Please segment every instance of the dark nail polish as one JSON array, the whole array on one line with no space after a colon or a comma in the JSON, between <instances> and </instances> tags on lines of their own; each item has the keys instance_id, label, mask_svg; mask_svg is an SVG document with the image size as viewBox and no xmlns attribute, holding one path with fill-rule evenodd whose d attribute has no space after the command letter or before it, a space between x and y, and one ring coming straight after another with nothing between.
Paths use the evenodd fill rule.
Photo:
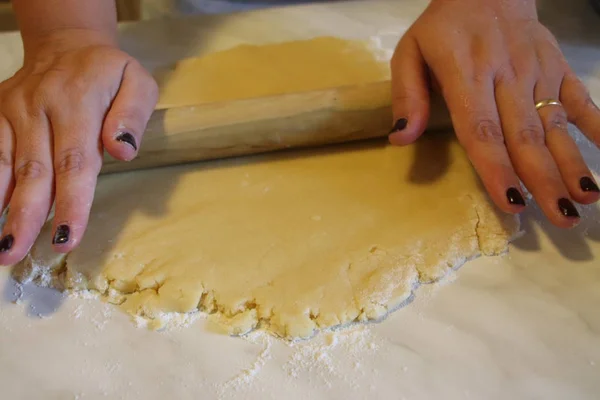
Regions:
<instances>
[{"instance_id":1,"label":"dark nail polish","mask_svg":"<svg viewBox=\"0 0 600 400\"><path fill-rule=\"evenodd\" d=\"M401 118L397 120L394 125L389 134L400 131L406 128L408 121L406 118Z\"/></svg>"},{"instance_id":2,"label":"dark nail polish","mask_svg":"<svg viewBox=\"0 0 600 400\"><path fill-rule=\"evenodd\" d=\"M14 238L12 234L9 234L0 240L0 253L2 253L6 252L12 248L14 242Z\"/></svg>"},{"instance_id":3,"label":"dark nail polish","mask_svg":"<svg viewBox=\"0 0 600 400\"><path fill-rule=\"evenodd\" d=\"M52 243L55 244L64 244L68 242L69 240L70 233L70 229L68 225L59 225L56 230Z\"/></svg>"},{"instance_id":4,"label":"dark nail polish","mask_svg":"<svg viewBox=\"0 0 600 400\"><path fill-rule=\"evenodd\" d=\"M116 138L117 141L129 144L132 147L137 151L137 145L135 139L133 135L127 132L122 132L117 135Z\"/></svg>"},{"instance_id":5,"label":"dark nail polish","mask_svg":"<svg viewBox=\"0 0 600 400\"><path fill-rule=\"evenodd\" d=\"M594 180L588 177L584 177L580 179L580 185L581 189L585 192L600 192L600 188L598 186L594 181Z\"/></svg>"},{"instance_id":6,"label":"dark nail polish","mask_svg":"<svg viewBox=\"0 0 600 400\"><path fill-rule=\"evenodd\" d=\"M562 198L558 200L558 205L561 212L565 217L575 218L579 218L581 216L580 215L576 208L570 200L565 198Z\"/></svg>"},{"instance_id":7,"label":"dark nail polish","mask_svg":"<svg viewBox=\"0 0 600 400\"><path fill-rule=\"evenodd\" d=\"M525 206L526 204L525 200L524 199L519 190L513 187L512 187L507 190L506 195L509 203L513 205L518 205Z\"/></svg>"}]
</instances>

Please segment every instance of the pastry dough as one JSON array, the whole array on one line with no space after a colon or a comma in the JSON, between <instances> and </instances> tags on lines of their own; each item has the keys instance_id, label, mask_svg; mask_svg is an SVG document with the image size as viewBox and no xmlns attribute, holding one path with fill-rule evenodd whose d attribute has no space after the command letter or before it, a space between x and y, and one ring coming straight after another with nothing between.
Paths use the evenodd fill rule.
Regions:
<instances>
[{"instance_id":1,"label":"pastry dough","mask_svg":"<svg viewBox=\"0 0 600 400\"><path fill-rule=\"evenodd\" d=\"M231 100L319 90L350 85L357 85L389 79L389 68L387 63L378 61L374 54L377 50L370 50L367 44L360 41L351 41L330 37L320 37L315 39L278 43L260 46L252 45L243 45L202 57L185 59L178 63L172 68L156 71L154 75L159 83L160 91L159 109L203 104Z\"/></svg>"},{"instance_id":2,"label":"pastry dough","mask_svg":"<svg viewBox=\"0 0 600 400\"><path fill-rule=\"evenodd\" d=\"M230 334L242 334L260 326L285 338L309 337L318 330L357 321L376 320L408 301L419 284L438 280L451 269L480 254L494 255L503 252L518 229L518 218L499 213L487 199L462 149L450 131L427 135L411 147L396 148L379 141L281 153L105 176L100 179L86 237L78 248L66 257L51 253L49 224L25 261L16 271L22 281L51 277L42 283L75 290L95 290L130 314L150 320L154 328L164 327L172 313L209 312ZM302 79L325 87L333 75L313 72ZM253 53L245 47L230 51L231 58L237 50L251 64ZM361 79L377 79L382 75L367 67ZM274 60L289 47L282 45L272 47ZM272 87L285 92L287 81L282 80ZM223 79L226 92L232 94L231 80ZM304 43L319 48L323 40ZM205 61L196 60L194 65L207 65ZM335 51L327 57L335 59Z\"/></svg>"}]
</instances>

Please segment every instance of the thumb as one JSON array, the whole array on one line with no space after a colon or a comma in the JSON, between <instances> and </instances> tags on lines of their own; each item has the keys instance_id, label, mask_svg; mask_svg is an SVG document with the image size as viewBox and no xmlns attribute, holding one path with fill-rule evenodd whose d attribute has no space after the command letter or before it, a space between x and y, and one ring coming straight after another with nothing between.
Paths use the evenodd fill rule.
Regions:
<instances>
[{"instance_id":1,"label":"thumb","mask_svg":"<svg viewBox=\"0 0 600 400\"><path fill-rule=\"evenodd\" d=\"M102 139L104 147L110 155L119 160L131 160L136 156L148 121L158 100L158 91L157 84L149 73L136 60L130 60L124 69L121 84L116 96L105 118L102 134Z\"/></svg>"},{"instance_id":2,"label":"thumb","mask_svg":"<svg viewBox=\"0 0 600 400\"><path fill-rule=\"evenodd\" d=\"M429 80L426 64L416 40L409 35L405 35L399 42L391 61L392 110L394 118L394 125L389 137L390 142L395 145L406 145L415 141L424 131L427 125L430 111Z\"/></svg>"}]
</instances>

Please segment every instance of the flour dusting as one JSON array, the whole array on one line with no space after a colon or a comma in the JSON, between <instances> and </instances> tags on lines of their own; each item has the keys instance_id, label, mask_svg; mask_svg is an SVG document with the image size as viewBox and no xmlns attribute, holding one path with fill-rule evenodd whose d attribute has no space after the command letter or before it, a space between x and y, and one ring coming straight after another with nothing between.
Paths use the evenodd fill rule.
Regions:
<instances>
[{"instance_id":1,"label":"flour dusting","mask_svg":"<svg viewBox=\"0 0 600 400\"><path fill-rule=\"evenodd\" d=\"M330 389L333 385L332 380L341 381L350 386L356 386L356 375L364 375L366 361L379 350L380 344L376 342L370 327L362 324L357 324L344 329L334 330L325 333L320 337L308 342L298 342L289 344L294 351L287 362L282 367L290 379L300 379L304 376L318 376L322 382Z\"/></svg>"},{"instance_id":2,"label":"flour dusting","mask_svg":"<svg viewBox=\"0 0 600 400\"><path fill-rule=\"evenodd\" d=\"M274 339L269 335L263 332L256 331L245 336L244 338L252 343L263 345L263 348L256 358L250 365L239 372L236 376L219 386L217 390L222 396L231 391L236 392L242 390L252 383L259 374L265 365L272 357L271 350Z\"/></svg>"},{"instance_id":3,"label":"flour dusting","mask_svg":"<svg viewBox=\"0 0 600 400\"><path fill-rule=\"evenodd\" d=\"M380 31L375 35L371 36L369 39L369 48L373 53L378 61L387 62L391 59L399 39L404 32L390 31Z\"/></svg>"},{"instance_id":4,"label":"flour dusting","mask_svg":"<svg viewBox=\"0 0 600 400\"><path fill-rule=\"evenodd\" d=\"M356 383L358 377L373 372L370 358L376 355L381 346L376 340L369 326L362 324L356 324L341 329L337 329L324 332L319 336L307 341L285 342L281 341L264 331L255 331L242 338L247 341L262 346L262 349L251 363L230 379L216 388L220 398L238 398L239 393L249 390L261 378L264 367L273 359L277 359L273 353L276 345L286 346L290 353L286 362L280 367L291 382L306 382L306 377L319 378L310 384L324 385L328 388L333 388L338 381L346 385L358 388Z\"/></svg>"}]
</instances>

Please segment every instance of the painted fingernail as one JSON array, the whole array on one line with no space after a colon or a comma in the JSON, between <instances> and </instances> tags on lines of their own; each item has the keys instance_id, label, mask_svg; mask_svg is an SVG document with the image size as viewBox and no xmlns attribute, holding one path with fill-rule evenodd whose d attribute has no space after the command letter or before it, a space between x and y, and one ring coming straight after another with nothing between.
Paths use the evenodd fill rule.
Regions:
<instances>
[{"instance_id":1,"label":"painted fingernail","mask_svg":"<svg viewBox=\"0 0 600 400\"><path fill-rule=\"evenodd\" d=\"M12 234L8 234L0 240L0 253L2 253L6 252L12 248L14 241L14 237Z\"/></svg>"},{"instance_id":2,"label":"painted fingernail","mask_svg":"<svg viewBox=\"0 0 600 400\"><path fill-rule=\"evenodd\" d=\"M137 151L137 145L135 139L133 135L127 132L122 132L117 135L115 139L120 142L126 143L130 145L133 149Z\"/></svg>"},{"instance_id":3,"label":"painted fingernail","mask_svg":"<svg viewBox=\"0 0 600 400\"><path fill-rule=\"evenodd\" d=\"M507 190L506 194L508 201L510 204L515 205L526 206L526 203L524 199L519 190L513 187L512 187Z\"/></svg>"},{"instance_id":4,"label":"painted fingernail","mask_svg":"<svg viewBox=\"0 0 600 400\"><path fill-rule=\"evenodd\" d=\"M584 177L580 179L580 185L581 189L585 192L600 192L600 188L598 186L594 181L594 180L589 177Z\"/></svg>"},{"instance_id":5,"label":"painted fingernail","mask_svg":"<svg viewBox=\"0 0 600 400\"><path fill-rule=\"evenodd\" d=\"M395 123L393 127L389 133L391 134L397 132L401 131L406 128L408 121L406 118L399 118Z\"/></svg>"},{"instance_id":6,"label":"painted fingernail","mask_svg":"<svg viewBox=\"0 0 600 400\"><path fill-rule=\"evenodd\" d=\"M59 225L56 229L55 235L54 235L52 243L55 244L64 244L68 242L69 240L70 233L70 229L68 225Z\"/></svg>"},{"instance_id":7,"label":"painted fingernail","mask_svg":"<svg viewBox=\"0 0 600 400\"><path fill-rule=\"evenodd\" d=\"M558 200L558 206L561 212L565 217L574 218L578 218L581 216L580 215L576 208L570 200L565 198L562 198Z\"/></svg>"}]
</instances>

